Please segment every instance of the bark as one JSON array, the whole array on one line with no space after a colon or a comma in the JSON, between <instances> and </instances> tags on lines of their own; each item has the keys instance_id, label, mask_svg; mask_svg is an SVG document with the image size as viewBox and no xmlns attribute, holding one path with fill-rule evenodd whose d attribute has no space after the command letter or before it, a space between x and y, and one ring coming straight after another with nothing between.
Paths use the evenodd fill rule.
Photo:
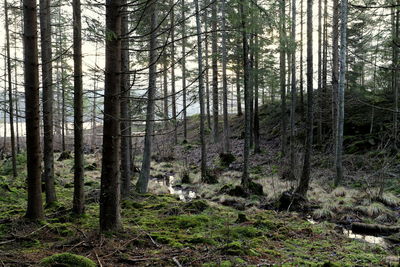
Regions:
<instances>
[{"instance_id":1,"label":"bark","mask_svg":"<svg viewBox=\"0 0 400 267\"><path fill-rule=\"evenodd\" d=\"M295 124L296 102L296 46L295 48L296 40L296 0L292 0L292 18L291 25L292 25L291 32L291 39L292 43L291 56L291 102L290 125L290 171L290 178L293 179L295 178L294 172L295 166Z\"/></svg>"},{"instance_id":2,"label":"bark","mask_svg":"<svg viewBox=\"0 0 400 267\"><path fill-rule=\"evenodd\" d=\"M218 49L217 20L217 1L214 1L212 5L212 63L212 112L213 115L212 120L213 128L212 126L213 139L214 143L219 143L219 108L218 103L219 105L218 78Z\"/></svg>"},{"instance_id":3,"label":"bark","mask_svg":"<svg viewBox=\"0 0 400 267\"><path fill-rule=\"evenodd\" d=\"M336 134L336 102L338 89L339 67L339 0L333 0L333 13L332 36L332 129L334 133L334 137Z\"/></svg>"},{"instance_id":4,"label":"bark","mask_svg":"<svg viewBox=\"0 0 400 267\"><path fill-rule=\"evenodd\" d=\"M337 186L341 181L343 177L343 167L342 163L343 145L343 139L344 117L344 92L346 80L346 72L347 40L347 0L342 0L340 6L341 21L340 24L340 50L339 59L340 63L339 82L338 92L337 109L337 122L336 131L337 129L336 138L336 149L335 158L336 172L335 185Z\"/></svg>"},{"instance_id":5,"label":"bark","mask_svg":"<svg viewBox=\"0 0 400 267\"><path fill-rule=\"evenodd\" d=\"M103 149L101 179L100 210L100 232L119 230L121 228L120 207L120 148L121 144L120 137L120 114L121 64L121 13L120 11L122 0L106 0L106 30L107 36L106 40L105 85L104 108Z\"/></svg>"},{"instance_id":6,"label":"bark","mask_svg":"<svg viewBox=\"0 0 400 267\"><path fill-rule=\"evenodd\" d=\"M304 163L298 187L296 188L295 193L301 198L306 199L307 192L309 188L310 177L311 161L312 148L313 138L313 57L312 34L313 30L312 26L313 20L312 13L313 0L307 0L307 111L306 134L306 141L305 148Z\"/></svg>"},{"instance_id":7,"label":"bark","mask_svg":"<svg viewBox=\"0 0 400 267\"><path fill-rule=\"evenodd\" d=\"M176 90L175 75L175 14L173 4L174 6L174 2L175 1L171 0L170 4L172 8L170 15L171 31L171 82L172 104L172 121L174 130L172 131L174 132L173 139L173 143L176 144L178 143L177 130L177 117L176 98L175 94Z\"/></svg>"},{"instance_id":8,"label":"bark","mask_svg":"<svg viewBox=\"0 0 400 267\"><path fill-rule=\"evenodd\" d=\"M40 119L39 102L39 79L38 58L37 35L37 19L36 0L23 0L24 32L23 38L24 48L24 68L25 100L26 133L27 151L27 178L28 196L26 217L33 220L38 220L43 219L43 209L41 191L41 159L40 136L40 130L39 123Z\"/></svg>"},{"instance_id":9,"label":"bark","mask_svg":"<svg viewBox=\"0 0 400 267\"><path fill-rule=\"evenodd\" d=\"M53 91L52 68L51 24L51 19L50 0L40 0L40 22L41 44L42 66L42 76L43 94L42 99L43 105L43 125L44 129L43 146L44 153L43 157L44 163L44 172L43 176L45 184L46 201L47 205L51 204L57 201L56 196L54 180L54 170L53 125Z\"/></svg>"},{"instance_id":10,"label":"bark","mask_svg":"<svg viewBox=\"0 0 400 267\"><path fill-rule=\"evenodd\" d=\"M84 183L84 171L83 140L83 96L82 73L82 48L81 41L82 43L81 32L81 5L80 0L73 0L73 49L74 71L74 187L73 210L74 213L79 215L84 213L85 206Z\"/></svg>"},{"instance_id":11,"label":"bark","mask_svg":"<svg viewBox=\"0 0 400 267\"><path fill-rule=\"evenodd\" d=\"M244 88L245 110L245 121L244 119L245 127L244 152L243 155L243 171L241 183L245 190L248 190L250 182L249 171L248 172L249 166L250 140L251 139L250 122L251 122L250 109L250 69L249 54L248 35L246 26L245 1L241 0L240 3L240 11L242 31L243 57L244 81Z\"/></svg>"},{"instance_id":12,"label":"bark","mask_svg":"<svg viewBox=\"0 0 400 267\"><path fill-rule=\"evenodd\" d=\"M169 112L168 93L168 70L167 57L166 53L164 53L163 58L163 65L164 69L163 74L163 88L164 100L163 98L164 117L166 120L170 119L169 118ZM166 123L165 127L167 128L168 124L168 120Z\"/></svg>"},{"instance_id":13,"label":"bark","mask_svg":"<svg viewBox=\"0 0 400 267\"><path fill-rule=\"evenodd\" d=\"M129 110L130 103L129 99L130 95L130 87L129 64L129 40L125 38L128 32L128 20L127 5L126 7L127 0L122 0L122 4L123 6L121 12L122 12L121 23L121 36L125 39L122 39L121 44L121 116L121 188L121 193L122 197L126 197L130 194L131 176L131 155L130 146L131 132Z\"/></svg>"},{"instance_id":14,"label":"bark","mask_svg":"<svg viewBox=\"0 0 400 267\"><path fill-rule=\"evenodd\" d=\"M206 63L205 70L205 85L206 93L205 91L206 96L206 100L207 124L209 129L211 129L211 119L210 102L209 73L209 46L208 35L209 34L205 33L205 65ZM206 9L204 13L204 19L205 31L208 31L208 21L209 23L208 14L208 9ZM206 7L209 3L209 0L205 0L205 3Z\"/></svg>"},{"instance_id":15,"label":"bark","mask_svg":"<svg viewBox=\"0 0 400 267\"><path fill-rule=\"evenodd\" d=\"M238 116L242 116L243 115L242 108L241 96L240 79L240 70L239 66L240 62L240 57L238 57L238 65L236 69L236 83L237 101L237 114Z\"/></svg>"},{"instance_id":16,"label":"bark","mask_svg":"<svg viewBox=\"0 0 400 267\"><path fill-rule=\"evenodd\" d=\"M207 155L205 139L205 119L204 96L204 91L203 68L203 63L201 43L201 28L199 10L199 5L198 0L194 0L195 5L196 19L197 42L198 64L199 88L199 93L200 115L200 132L201 154L201 179L203 182L207 180Z\"/></svg>"},{"instance_id":17,"label":"bark","mask_svg":"<svg viewBox=\"0 0 400 267\"><path fill-rule=\"evenodd\" d=\"M259 38L257 34L255 37L255 57L254 68L255 66L254 75L254 153L259 153L261 152L260 145L260 134L259 113L259 62Z\"/></svg>"},{"instance_id":18,"label":"bark","mask_svg":"<svg viewBox=\"0 0 400 267\"><path fill-rule=\"evenodd\" d=\"M156 50L156 39L157 33L156 29L157 25L156 16L156 3L154 0L151 4L149 12L151 17L151 31L149 55L149 61L150 65L149 70L149 80L148 97L147 106L146 123L145 136L143 157L141 170L138 182L137 183L137 188L138 192L142 193L146 193L147 191L150 172L151 155L152 139L154 124L154 100L156 88L156 65L155 63L157 59Z\"/></svg>"},{"instance_id":19,"label":"bark","mask_svg":"<svg viewBox=\"0 0 400 267\"><path fill-rule=\"evenodd\" d=\"M280 37L280 80L281 102L281 153L283 157L286 153L287 139L286 129L287 131L287 118L286 113L287 109L286 102L286 83L285 85L286 69L285 55L286 53L286 33L285 26L286 22L285 17L285 0L280 0L280 33L279 31Z\"/></svg>"},{"instance_id":20,"label":"bark","mask_svg":"<svg viewBox=\"0 0 400 267\"><path fill-rule=\"evenodd\" d=\"M187 47L185 35L186 37L186 27L185 4L185 0L182 0L182 21L184 21L184 23L182 23L182 37L183 35L182 44L182 78L183 98L183 119L184 137L185 142L187 139L187 112L186 108L187 102L186 78L186 45Z\"/></svg>"},{"instance_id":21,"label":"bark","mask_svg":"<svg viewBox=\"0 0 400 267\"><path fill-rule=\"evenodd\" d=\"M96 125L96 113L97 105L96 101L97 99L97 94L98 80L97 71L95 71L93 75L94 75L93 92L93 96L92 115L92 134L91 143L92 151L94 151L96 147L97 132ZM97 66L98 52L98 45L96 41L95 50L95 66Z\"/></svg>"},{"instance_id":22,"label":"bark","mask_svg":"<svg viewBox=\"0 0 400 267\"><path fill-rule=\"evenodd\" d=\"M318 118L317 139L318 143L321 143L322 139L322 85L322 0L319 0L318 3L318 64L318 83L317 94Z\"/></svg>"},{"instance_id":23,"label":"bark","mask_svg":"<svg viewBox=\"0 0 400 267\"><path fill-rule=\"evenodd\" d=\"M303 67L303 14L303 0L301 0L300 3L301 4L300 11L300 57L300 107L301 121L304 121L304 86Z\"/></svg>"},{"instance_id":24,"label":"bark","mask_svg":"<svg viewBox=\"0 0 400 267\"><path fill-rule=\"evenodd\" d=\"M11 142L11 156L13 173L13 177L17 177L16 154L15 143L14 120L13 96L12 87L12 79L10 45L9 23L8 16L8 7L7 0L4 1L5 15L5 19L6 41L7 64L8 86L8 93L9 97L8 101L9 105L9 120L10 124Z\"/></svg>"},{"instance_id":25,"label":"bark","mask_svg":"<svg viewBox=\"0 0 400 267\"><path fill-rule=\"evenodd\" d=\"M399 95L399 87L398 68L399 50L398 46L399 40L399 22L400 10L397 6L395 13L394 31L393 32L394 34L392 44L393 42L393 66L394 70L392 71L393 75L393 86L394 104L394 108L395 112L393 114L393 140L394 138L393 145L394 148L397 152L398 146L398 125L399 99L398 101ZM397 4L400 4L400 1L397 1Z\"/></svg>"},{"instance_id":26,"label":"bark","mask_svg":"<svg viewBox=\"0 0 400 267\"><path fill-rule=\"evenodd\" d=\"M224 127L223 134L224 132L223 149L223 153L230 153L230 134L228 114L228 93L227 70L227 49L226 45L227 41L226 24L226 0L222 0L222 10L221 8L222 16L222 62L223 96L223 123Z\"/></svg>"}]
</instances>

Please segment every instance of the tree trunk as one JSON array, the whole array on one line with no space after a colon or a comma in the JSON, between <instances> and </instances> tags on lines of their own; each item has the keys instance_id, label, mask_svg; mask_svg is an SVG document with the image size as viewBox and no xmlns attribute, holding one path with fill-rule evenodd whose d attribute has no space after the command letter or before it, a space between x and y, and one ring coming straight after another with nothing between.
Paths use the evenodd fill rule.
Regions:
<instances>
[{"instance_id":1,"label":"tree trunk","mask_svg":"<svg viewBox=\"0 0 400 267\"><path fill-rule=\"evenodd\" d=\"M311 160L313 137L313 44L312 38L313 28L313 18L312 13L313 0L307 0L307 112L306 135L306 141L305 148L304 163L298 187L296 189L295 193L301 197L301 198L306 199L307 193L309 186L310 178Z\"/></svg>"},{"instance_id":2,"label":"tree trunk","mask_svg":"<svg viewBox=\"0 0 400 267\"><path fill-rule=\"evenodd\" d=\"M37 19L36 0L23 0L24 30L23 40L24 46L24 61L25 105L27 154L27 176L28 196L26 217L33 220L38 220L43 219L43 209L41 191L41 159L40 136L40 130L39 123L40 119L39 102L39 79L38 58L37 35Z\"/></svg>"},{"instance_id":3,"label":"tree trunk","mask_svg":"<svg viewBox=\"0 0 400 267\"><path fill-rule=\"evenodd\" d=\"M287 128L287 118L286 113L287 109L286 102L286 86L285 82L286 76L286 63L285 58L286 52L286 33L285 26L286 22L285 15L285 0L280 0L280 34L280 80L281 102L281 152L282 156L286 155L287 147L286 149L287 143L287 136L286 132Z\"/></svg>"},{"instance_id":4,"label":"tree trunk","mask_svg":"<svg viewBox=\"0 0 400 267\"><path fill-rule=\"evenodd\" d=\"M393 115L393 147L397 152L398 148L398 118L399 106L398 102L399 94L399 85L398 70L399 64L398 60L399 56L399 50L398 46L399 42L399 24L400 8L396 6L395 17L394 29L393 33L394 33L392 44L393 42L393 66L394 70L392 71L393 75L393 85L394 107L395 111ZM400 1L398 0L396 4L400 4Z\"/></svg>"},{"instance_id":5,"label":"tree trunk","mask_svg":"<svg viewBox=\"0 0 400 267\"><path fill-rule=\"evenodd\" d=\"M337 122L336 131L337 129L336 138L336 155L335 159L336 167L336 176L335 183L336 187L342 180L343 176L342 153L343 155L343 139L344 117L344 92L346 80L346 69L347 61L346 63L347 49L347 0L342 0L340 7L341 20L340 25L340 52L339 59L340 63L339 82L338 92L337 109Z\"/></svg>"},{"instance_id":6,"label":"tree trunk","mask_svg":"<svg viewBox=\"0 0 400 267\"><path fill-rule=\"evenodd\" d=\"M175 71L175 17L174 6L174 2L175 1L171 0L170 5L172 9L170 14L171 32L171 81L172 107L172 115L173 131L174 133L173 138L173 142L175 145L178 143L177 130L177 116L176 99L175 92L176 94Z\"/></svg>"},{"instance_id":7,"label":"tree trunk","mask_svg":"<svg viewBox=\"0 0 400 267\"><path fill-rule=\"evenodd\" d=\"M10 123L11 143L11 152L12 158L11 156L12 161L13 177L17 177L16 154L15 143L14 120L13 96L12 87L11 57L10 50L10 39L9 28L8 11L8 7L7 0L4 1L5 15L5 20L6 38L6 42L7 64L8 86L9 102L9 119Z\"/></svg>"},{"instance_id":8,"label":"tree trunk","mask_svg":"<svg viewBox=\"0 0 400 267\"><path fill-rule=\"evenodd\" d=\"M198 0L194 0L195 5L196 19L197 42L198 64L199 93L200 115L200 131L201 153L201 178L202 182L206 182L208 178L207 175L207 155L205 139L205 119L204 96L204 91L203 68L203 63L201 43L201 28L199 10L199 5Z\"/></svg>"},{"instance_id":9,"label":"tree trunk","mask_svg":"<svg viewBox=\"0 0 400 267\"><path fill-rule=\"evenodd\" d=\"M333 136L335 139L336 131L336 102L338 89L339 67L339 10L339 0L333 0L333 12L332 35L332 116L332 126Z\"/></svg>"},{"instance_id":10,"label":"tree trunk","mask_svg":"<svg viewBox=\"0 0 400 267\"><path fill-rule=\"evenodd\" d=\"M242 116L243 115L242 110L241 96L240 81L240 60L241 62L240 58L241 58L238 54L238 59L236 71L236 82L237 100L237 114L238 116ZM238 48L238 52L239 50L241 48Z\"/></svg>"},{"instance_id":11,"label":"tree trunk","mask_svg":"<svg viewBox=\"0 0 400 267\"><path fill-rule=\"evenodd\" d=\"M164 119L166 119L165 127L168 128L169 111L168 94L168 71L167 56L166 51L164 51L163 60L163 66L164 70L162 74L163 76L163 91L164 97L163 101L164 115Z\"/></svg>"},{"instance_id":12,"label":"tree trunk","mask_svg":"<svg viewBox=\"0 0 400 267\"><path fill-rule=\"evenodd\" d=\"M218 80L218 49L217 20L217 1L213 1L212 8L212 66L212 95L213 125L212 130L214 143L219 143L219 109L218 105L219 103Z\"/></svg>"},{"instance_id":13,"label":"tree trunk","mask_svg":"<svg viewBox=\"0 0 400 267\"><path fill-rule=\"evenodd\" d=\"M254 68L255 66L254 75L254 153L259 153L261 152L260 145L260 134L259 113L259 62L259 37L256 33L255 38L255 48L254 54L255 52L255 57Z\"/></svg>"},{"instance_id":14,"label":"tree trunk","mask_svg":"<svg viewBox=\"0 0 400 267\"><path fill-rule=\"evenodd\" d=\"M226 11L226 0L222 0L222 30L222 72L223 78L222 76L223 82L223 118L224 130L223 153L230 153L230 133L228 115L228 93L227 70L227 49L226 45L227 41L226 24L226 17L225 19Z\"/></svg>"},{"instance_id":15,"label":"tree trunk","mask_svg":"<svg viewBox=\"0 0 400 267\"><path fill-rule=\"evenodd\" d=\"M50 0L40 0L40 20L41 44L42 66L43 104L43 118L44 136L43 140L44 158L44 172L43 176L45 182L46 202L49 205L57 201L56 196L54 180L54 168L53 135L53 90L52 67L51 27L51 17Z\"/></svg>"},{"instance_id":16,"label":"tree trunk","mask_svg":"<svg viewBox=\"0 0 400 267\"><path fill-rule=\"evenodd\" d=\"M249 172L248 171L249 167L250 141L251 137L250 124L251 120L250 109L250 90L249 85L250 79L249 52L248 39L248 35L246 25L245 0L240 0L240 11L242 31L243 57L244 81L245 117L244 124L245 122L245 137L244 142L243 165L243 171L241 183L244 188L248 190L250 182Z\"/></svg>"},{"instance_id":17,"label":"tree trunk","mask_svg":"<svg viewBox=\"0 0 400 267\"><path fill-rule=\"evenodd\" d=\"M73 52L74 66L74 188L73 211L76 214L83 214L85 205L84 184L84 171L83 140L83 98L82 75L82 67L81 24L81 5L80 0L73 0L73 46L74 54Z\"/></svg>"},{"instance_id":18,"label":"tree trunk","mask_svg":"<svg viewBox=\"0 0 400 267\"><path fill-rule=\"evenodd\" d=\"M303 15L304 17L303 10L303 0L300 1L301 6L300 11L300 29L301 27L300 34L300 107L301 121L304 121L304 86L303 67L303 21Z\"/></svg>"},{"instance_id":19,"label":"tree trunk","mask_svg":"<svg viewBox=\"0 0 400 267\"><path fill-rule=\"evenodd\" d=\"M291 39L292 43L291 56L291 102L290 125L290 167L289 165L290 171L290 177L293 181L295 178L294 170L296 165L295 160L295 124L296 102L296 46L296 0L292 0L292 17L291 26L292 24L291 33Z\"/></svg>"},{"instance_id":20,"label":"tree trunk","mask_svg":"<svg viewBox=\"0 0 400 267\"><path fill-rule=\"evenodd\" d=\"M208 128L211 129L211 119L210 102L209 73L209 41L208 36L209 36L207 32L208 30L208 21L209 23L208 14L208 9L206 9L204 13L204 18L205 32L205 64L206 62L205 71L205 84L206 94L207 122ZM209 0L205 0L205 3L206 7L209 3Z\"/></svg>"},{"instance_id":21,"label":"tree trunk","mask_svg":"<svg viewBox=\"0 0 400 267\"><path fill-rule=\"evenodd\" d=\"M156 16L156 2L152 1L150 6L151 26L150 48L149 51L149 80L148 97L147 106L146 123L145 136L143 158L142 162L142 166L139 178L137 184L137 188L138 192L143 193L147 192L149 178L150 174L151 154L152 138L153 134L154 120L154 99L156 88L156 64L157 59L156 48L157 25Z\"/></svg>"},{"instance_id":22,"label":"tree trunk","mask_svg":"<svg viewBox=\"0 0 400 267\"><path fill-rule=\"evenodd\" d=\"M126 197L130 194L131 176L131 155L130 146L131 132L129 111L130 101L129 102L130 94L130 87L129 64L129 40L127 39L128 29L128 25L127 0L122 0L121 33L122 38L121 45L121 102L120 100L121 108L121 126L120 124L121 132L121 193L122 197Z\"/></svg>"},{"instance_id":23,"label":"tree trunk","mask_svg":"<svg viewBox=\"0 0 400 267\"><path fill-rule=\"evenodd\" d=\"M120 207L120 149L121 145L120 132L120 126L121 106L120 102L121 78L121 11L122 0L107 0L106 5L106 28L108 32L114 33L106 39L105 85L104 106L103 147L100 204L100 232L119 230L121 228Z\"/></svg>"},{"instance_id":24,"label":"tree trunk","mask_svg":"<svg viewBox=\"0 0 400 267\"><path fill-rule=\"evenodd\" d=\"M317 123L318 121L317 136L317 141L320 145L322 141L322 86L322 0L319 0L318 3L318 64L318 76L317 81L318 85L317 90L317 100L318 118Z\"/></svg>"},{"instance_id":25,"label":"tree trunk","mask_svg":"<svg viewBox=\"0 0 400 267\"><path fill-rule=\"evenodd\" d=\"M186 22L185 9L186 5L185 4L185 0L182 0L182 22L183 20L182 27L182 78L183 98L183 118L184 138L185 142L187 139L187 111L186 107L187 103L186 77L186 42Z\"/></svg>"}]
</instances>

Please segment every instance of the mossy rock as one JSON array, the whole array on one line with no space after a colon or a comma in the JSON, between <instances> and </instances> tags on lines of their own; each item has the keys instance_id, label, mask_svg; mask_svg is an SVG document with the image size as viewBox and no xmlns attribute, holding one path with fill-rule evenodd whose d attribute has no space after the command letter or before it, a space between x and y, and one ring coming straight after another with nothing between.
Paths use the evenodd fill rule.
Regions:
<instances>
[{"instance_id":1,"label":"mossy rock","mask_svg":"<svg viewBox=\"0 0 400 267\"><path fill-rule=\"evenodd\" d=\"M219 191L220 194L227 194L231 196L242 197L244 198L249 196L249 195L242 186L238 185L237 186L229 185L224 185Z\"/></svg>"},{"instance_id":2,"label":"mossy rock","mask_svg":"<svg viewBox=\"0 0 400 267\"><path fill-rule=\"evenodd\" d=\"M71 151L63 151L58 158L57 161L61 161L65 160L70 159L72 158Z\"/></svg>"},{"instance_id":3,"label":"mossy rock","mask_svg":"<svg viewBox=\"0 0 400 267\"><path fill-rule=\"evenodd\" d=\"M51 256L44 258L40 263L40 265L45 266L54 266L73 267L96 267L96 264L91 260L83 256L78 255L69 253L62 253L60 254L55 254Z\"/></svg>"},{"instance_id":4,"label":"mossy rock","mask_svg":"<svg viewBox=\"0 0 400 267\"><path fill-rule=\"evenodd\" d=\"M234 155L230 153L220 153L219 155L220 165L223 167L230 167L228 166L236 160L236 159Z\"/></svg>"},{"instance_id":5,"label":"mossy rock","mask_svg":"<svg viewBox=\"0 0 400 267\"><path fill-rule=\"evenodd\" d=\"M264 194L263 191L263 186L260 184L250 181L249 184L249 190L250 194L258 195L262 195Z\"/></svg>"},{"instance_id":6,"label":"mossy rock","mask_svg":"<svg viewBox=\"0 0 400 267\"><path fill-rule=\"evenodd\" d=\"M204 200L194 200L187 203L185 203L184 208L185 211L189 213L192 213L197 214L202 212L208 208L209 206L209 204Z\"/></svg>"}]
</instances>

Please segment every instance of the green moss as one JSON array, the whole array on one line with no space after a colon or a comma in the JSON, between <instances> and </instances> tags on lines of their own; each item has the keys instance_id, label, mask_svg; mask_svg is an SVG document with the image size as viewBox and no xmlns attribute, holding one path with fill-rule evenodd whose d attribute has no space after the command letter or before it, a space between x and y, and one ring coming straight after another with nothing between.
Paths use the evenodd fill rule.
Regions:
<instances>
[{"instance_id":1,"label":"green moss","mask_svg":"<svg viewBox=\"0 0 400 267\"><path fill-rule=\"evenodd\" d=\"M87 258L82 256L69 253L64 253L60 254L55 254L51 256L45 258L39 263L43 266L56 266L75 267L96 267L96 264L91 260Z\"/></svg>"},{"instance_id":2,"label":"green moss","mask_svg":"<svg viewBox=\"0 0 400 267\"><path fill-rule=\"evenodd\" d=\"M248 255L248 251L241 242L237 241L235 241L225 245L221 248L221 252L224 254L229 255L238 255L236 256Z\"/></svg>"}]
</instances>

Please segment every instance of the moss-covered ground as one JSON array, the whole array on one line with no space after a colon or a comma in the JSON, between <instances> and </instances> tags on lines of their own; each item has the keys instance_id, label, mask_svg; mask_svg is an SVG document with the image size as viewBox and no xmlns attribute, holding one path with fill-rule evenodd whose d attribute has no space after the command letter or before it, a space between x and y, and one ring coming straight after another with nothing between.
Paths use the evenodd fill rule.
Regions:
<instances>
[{"instance_id":1,"label":"moss-covered ground","mask_svg":"<svg viewBox=\"0 0 400 267\"><path fill-rule=\"evenodd\" d=\"M16 179L10 178L7 173L0 177L0 266L28 266L47 263L45 258L54 255L51 259L65 259L86 262L83 258L69 257L74 254L84 256L101 266L180 266L250 266L269 265L288 266L299 265L322 266L374 266L385 265L389 252L379 246L348 239L335 229L335 225L327 223L313 225L295 213L279 213L254 207L242 211L207 200L197 199L187 202L180 201L176 196L161 194L132 195L122 202L122 214L124 229L119 233L98 234L98 220L99 206L95 193L99 185L98 170L86 171L88 197L85 216L73 217L70 211L72 199L71 172L72 161L68 160L62 162L57 162L57 184L58 204L47 208L45 220L38 223L32 223L23 219L26 203L26 198L23 166L19 168L21 175Z\"/></svg>"}]
</instances>

